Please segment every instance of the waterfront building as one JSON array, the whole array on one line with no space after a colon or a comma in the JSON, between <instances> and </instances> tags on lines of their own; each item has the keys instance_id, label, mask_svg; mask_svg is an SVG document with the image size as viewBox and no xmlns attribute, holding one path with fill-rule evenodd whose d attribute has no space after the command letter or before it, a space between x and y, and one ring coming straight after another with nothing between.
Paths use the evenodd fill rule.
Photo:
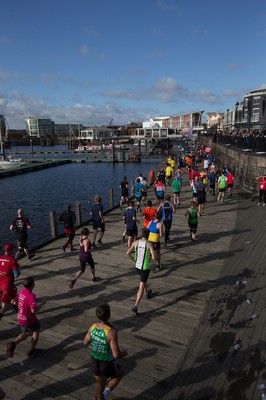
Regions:
<instances>
[{"instance_id":1,"label":"waterfront building","mask_svg":"<svg viewBox=\"0 0 266 400\"><path fill-rule=\"evenodd\" d=\"M32 137L36 137L40 138L44 136L50 135L54 135L55 129L54 125L56 124L50 119L41 119L30 116L25 120L26 122L26 127L27 135Z\"/></svg>"},{"instance_id":2,"label":"waterfront building","mask_svg":"<svg viewBox=\"0 0 266 400\"><path fill-rule=\"evenodd\" d=\"M207 129L210 130L222 130L224 125L224 113L216 112L207 112L207 117L206 121Z\"/></svg>"},{"instance_id":3,"label":"waterfront building","mask_svg":"<svg viewBox=\"0 0 266 400\"><path fill-rule=\"evenodd\" d=\"M143 128L136 128L135 133L130 136L134 139L142 139L155 140L155 141L163 139L175 139L184 137L188 137L192 138L194 133L195 136L200 132L204 130L202 123L202 115L204 111L200 109L200 111L173 116L169 116L157 117L143 122Z\"/></svg>"},{"instance_id":4,"label":"waterfront building","mask_svg":"<svg viewBox=\"0 0 266 400\"><path fill-rule=\"evenodd\" d=\"M1 114L0 117L0 132L2 136L2 138L5 138L6 136L6 123L4 115Z\"/></svg>"}]
</instances>

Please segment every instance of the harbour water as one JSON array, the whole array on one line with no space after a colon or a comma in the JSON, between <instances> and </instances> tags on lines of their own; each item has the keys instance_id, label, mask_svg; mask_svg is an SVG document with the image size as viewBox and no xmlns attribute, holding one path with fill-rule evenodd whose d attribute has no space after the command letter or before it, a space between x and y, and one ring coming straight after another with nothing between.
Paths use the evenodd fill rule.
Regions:
<instances>
[{"instance_id":1,"label":"harbour water","mask_svg":"<svg viewBox=\"0 0 266 400\"><path fill-rule=\"evenodd\" d=\"M140 172L148 177L150 169L155 169L160 161L158 158L149 158L143 159L141 163L119 163L115 164L109 163L72 163L19 175L2 178L0 182L1 191L0 202L0 246L8 242L16 244L15 233L8 230L12 220L16 217L18 208L23 208L32 225L32 230L29 231L29 247L37 246L51 238L50 234L49 211L55 210L57 214L64 210L67 202L71 203L73 209L76 201L81 202L81 210L82 222L89 219L90 208L94 200L95 194L100 194L103 199L104 210L109 208L109 190L114 189L114 202L118 205L120 196L119 185L124 175L126 175L131 188L133 180L138 176ZM61 224L59 232L63 231ZM42 149L47 152L47 147ZM57 149L52 148L53 153ZM53 154L50 158L55 158ZM87 157L84 153L82 157Z\"/></svg>"}]
</instances>

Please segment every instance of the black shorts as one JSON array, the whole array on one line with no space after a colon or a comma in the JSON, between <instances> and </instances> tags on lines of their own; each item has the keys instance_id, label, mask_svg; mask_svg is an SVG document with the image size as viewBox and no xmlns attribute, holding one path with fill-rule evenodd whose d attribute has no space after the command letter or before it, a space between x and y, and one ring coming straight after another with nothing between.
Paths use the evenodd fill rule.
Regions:
<instances>
[{"instance_id":1,"label":"black shorts","mask_svg":"<svg viewBox=\"0 0 266 400\"><path fill-rule=\"evenodd\" d=\"M90 259L89 257L87 261L84 261L80 260L80 268L81 272L83 272L84 274L86 267L87 262L88 264L92 270L93 269L95 268L95 264L93 258L91 257Z\"/></svg>"},{"instance_id":2,"label":"black shorts","mask_svg":"<svg viewBox=\"0 0 266 400\"><path fill-rule=\"evenodd\" d=\"M128 197L129 193L128 194L128 190L124 190L126 191L122 191L121 194L122 197Z\"/></svg>"},{"instance_id":3,"label":"black shorts","mask_svg":"<svg viewBox=\"0 0 266 400\"><path fill-rule=\"evenodd\" d=\"M142 194L142 198L143 196L146 197L147 195L147 191L143 191Z\"/></svg>"},{"instance_id":4,"label":"black shorts","mask_svg":"<svg viewBox=\"0 0 266 400\"><path fill-rule=\"evenodd\" d=\"M192 198L197 198L197 193L193 192L192 196L194 197Z\"/></svg>"},{"instance_id":5,"label":"black shorts","mask_svg":"<svg viewBox=\"0 0 266 400\"><path fill-rule=\"evenodd\" d=\"M228 188L232 188L233 186L233 184L228 184Z\"/></svg>"},{"instance_id":6,"label":"black shorts","mask_svg":"<svg viewBox=\"0 0 266 400\"><path fill-rule=\"evenodd\" d=\"M219 192L221 193L226 191L226 188L219 188Z\"/></svg>"},{"instance_id":7,"label":"black shorts","mask_svg":"<svg viewBox=\"0 0 266 400\"><path fill-rule=\"evenodd\" d=\"M210 189L215 189L215 182L214 184L210 184Z\"/></svg>"},{"instance_id":8,"label":"black shorts","mask_svg":"<svg viewBox=\"0 0 266 400\"><path fill-rule=\"evenodd\" d=\"M117 376L117 369L119 369L119 365L113 360L114 361L103 361L95 359L92 356L91 360L91 364L93 372L95 376L103 376L108 379L109 378L113 378Z\"/></svg>"},{"instance_id":9,"label":"black shorts","mask_svg":"<svg viewBox=\"0 0 266 400\"><path fill-rule=\"evenodd\" d=\"M160 250L161 245L160 247L160 241L158 242L150 242L152 245L155 251L158 250Z\"/></svg>"},{"instance_id":10,"label":"black shorts","mask_svg":"<svg viewBox=\"0 0 266 400\"><path fill-rule=\"evenodd\" d=\"M199 196L197 197L198 199L198 204L205 204L206 200L206 197L204 196Z\"/></svg>"},{"instance_id":11,"label":"black shorts","mask_svg":"<svg viewBox=\"0 0 266 400\"><path fill-rule=\"evenodd\" d=\"M92 224L93 230L100 229L102 233L103 232L105 231L105 223L104 223L100 221L98 222L92 222Z\"/></svg>"},{"instance_id":12,"label":"black shorts","mask_svg":"<svg viewBox=\"0 0 266 400\"><path fill-rule=\"evenodd\" d=\"M127 236L137 236L138 234L138 229L137 227L134 229L126 229L126 232Z\"/></svg>"},{"instance_id":13,"label":"black shorts","mask_svg":"<svg viewBox=\"0 0 266 400\"><path fill-rule=\"evenodd\" d=\"M26 237L18 238L17 239L19 249L22 249L27 248L28 245L27 242L28 239L27 236Z\"/></svg>"},{"instance_id":14,"label":"black shorts","mask_svg":"<svg viewBox=\"0 0 266 400\"><path fill-rule=\"evenodd\" d=\"M197 229L198 224L189 224L189 227L192 229Z\"/></svg>"},{"instance_id":15,"label":"black shorts","mask_svg":"<svg viewBox=\"0 0 266 400\"><path fill-rule=\"evenodd\" d=\"M139 275L140 276L140 280L142 283L146 283L148 279L150 271L151 270L144 270L136 268L135 269Z\"/></svg>"}]
</instances>

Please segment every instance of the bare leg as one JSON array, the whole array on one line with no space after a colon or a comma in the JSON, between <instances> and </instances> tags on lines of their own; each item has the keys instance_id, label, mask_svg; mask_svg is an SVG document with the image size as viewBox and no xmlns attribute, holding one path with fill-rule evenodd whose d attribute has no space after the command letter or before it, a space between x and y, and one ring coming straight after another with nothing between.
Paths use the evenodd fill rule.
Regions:
<instances>
[{"instance_id":1,"label":"bare leg","mask_svg":"<svg viewBox=\"0 0 266 400\"><path fill-rule=\"evenodd\" d=\"M147 286L146 283L142 282L140 282L139 287L136 298L136 302L135 304L137 307L140 302L144 292L144 290L146 294L147 290Z\"/></svg>"},{"instance_id":2,"label":"bare leg","mask_svg":"<svg viewBox=\"0 0 266 400\"><path fill-rule=\"evenodd\" d=\"M105 386L106 382L106 378L102 376L95 376L96 382L97 382L96 391L96 400L98 400L97 396L101 396L103 400L103 393Z\"/></svg>"},{"instance_id":3,"label":"bare leg","mask_svg":"<svg viewBox=\"0 0 266 400\"><path fill-rule=\"evenodd\" d=\"M95 229L93 233L93 243L95 243L98 231L98 229Z\"/></svg>"}]
</instances>

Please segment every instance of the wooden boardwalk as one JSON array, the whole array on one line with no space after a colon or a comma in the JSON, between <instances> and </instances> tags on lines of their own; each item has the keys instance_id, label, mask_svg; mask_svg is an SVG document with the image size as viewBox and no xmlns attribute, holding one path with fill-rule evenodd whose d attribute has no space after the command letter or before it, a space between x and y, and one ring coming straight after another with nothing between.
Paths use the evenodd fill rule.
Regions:
<instances>
[{"instance_id":1,"label":"wooden boardwalk","mask_svg":"<svg viewBox=\"0 0 266 400\"><path fill-rule=\"evenodd\" d=\"M112 322L119 332L120 347L128 349L128 357L120 361L125 371L125 377L111 395L110 399L158 400L193 399L258 399L256 385L266 380L264 327L265 319L265 277L263 267L265 263L265 219L266 207L257 207L253 197L235 192L234 197L221 204L214 199L208 199L205 216L201 218L199 225L199 240L191 243L184 211L190 200L191 192L188 188L183 190L180 208L174 216L170 243L167 249L162 249L162 271L150 274L149 282L153 290L153 299L143 298L139 306L140 315L136 316L131 312L138 285L138 277L126 253L126 246L121 245L121 235L123 228L120 209L115 209L106 216L106 230L103 247L96 250L93 255L96 262L96 271L101 281L92 284L89 270L78 280L73 291L68 288L69 281L79 269L78 251L61 255L60 250L63 240L58 240L38 250L33 261L21 260L22 275L17 284L20 290L22 278L31 275L36 279L35 293L48 301L46 305L39 314L42 330L39 344L44 350L40 357L28 360L26 356L29 345L29 339L18 346L13 359L6 359L6 343L16 337L19 331L15 313L10 309L1 321L0 386L11 400L84 399L94 399L95 383L90 366L90 349L83 346L83 339L88 328L95 320L95 308L106 301L110 304L112 312ZM235 281L246 279L247 285L235 286ZM237 351L233 351L233 346L238 341L242 347ZM252 298L252 306L245 303L246 298ZM250 320L252 312L257 313L257 318ZM74 240L78 248L78 234Z\"/></svg>"}]
</instances>

